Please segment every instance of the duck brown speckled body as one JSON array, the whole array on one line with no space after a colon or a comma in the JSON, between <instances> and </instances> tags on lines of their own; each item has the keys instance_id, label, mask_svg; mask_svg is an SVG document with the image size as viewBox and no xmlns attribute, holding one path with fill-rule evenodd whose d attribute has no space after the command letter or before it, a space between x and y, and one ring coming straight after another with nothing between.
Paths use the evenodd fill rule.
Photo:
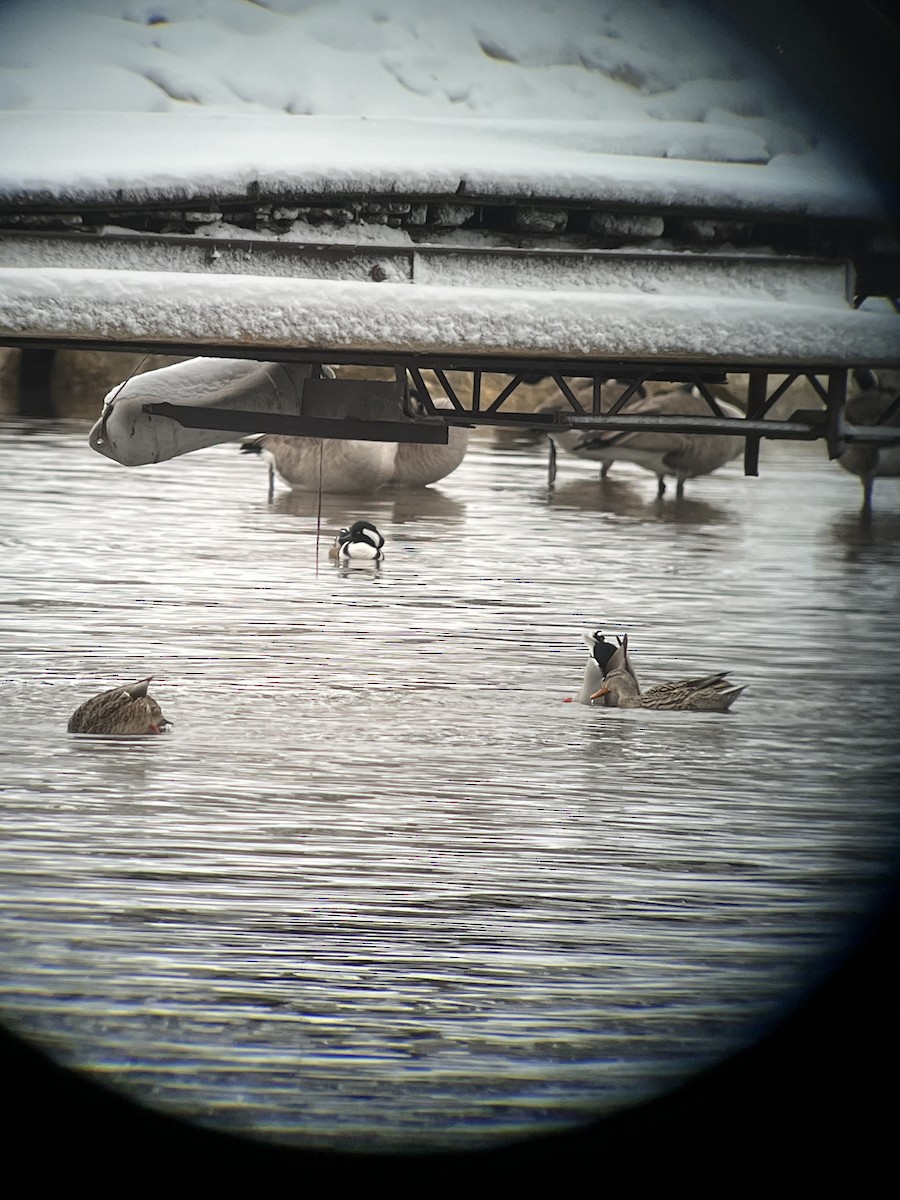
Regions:
<instances>
[{"instance_id":1,"label":"duck brown speckled body","mask_svg":"<svg viewBox=\"0 0 900 1200\"><path fill-rule=\"evenodd\" d=\"M611 707L725 712L744 690L744 686L732 686L727 681L727 672L721 672L700 678L674 681L654 686L643 693L639 691L636 681L626 672L613 672L607 676L601 689L594 693L593 699L604 698Z\"/></svg>"},{"instance_id":2,"label":"duck brown speckled body","mask_svg":"<svg viewBox=\"0 0 900 1200\"><path fill-rule=\"evenodd\" d=\"M67 727L69 733L118 735L138 735L159 734L172 724L163 714L157 701L146 692L152 677L148 677L133 685L111 689L88 700L77 709L70 719Z\"/></svg>"}]
</instances>

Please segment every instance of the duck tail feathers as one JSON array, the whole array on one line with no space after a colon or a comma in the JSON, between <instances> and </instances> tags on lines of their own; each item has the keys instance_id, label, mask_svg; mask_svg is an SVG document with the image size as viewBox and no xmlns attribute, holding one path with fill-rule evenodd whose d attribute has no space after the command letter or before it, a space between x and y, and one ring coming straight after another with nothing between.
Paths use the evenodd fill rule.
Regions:
<instances>
[{"instance_id":1,"label":"duck tail feathers","mask_svg":"<svg viewBox=\"0 0 900 1200\"><path fill-rule=\"evenodd\" d=\"M132 699L137 699L146 696L149 684L153 677L148 677L139 681L135 684L127 687L123 690L128 697Z\"/></svg>"},{"instance_id":2,"label":"duck tail feathers","mask_svg":"<svg viewBox=\"0 0 900 1200\"><path fill-rule=\"evenodd\" d=\"M687 686L696 688L713 687L725 681L730 673L726 671L713 673L703 677L699 677L684 681Z\"/></svg>"},{"instance_id":3,"label":"duck tail feathers","mask_svg":"<svg viewBox=\"0 0 900 1200\"><path fill-rule=\"evenodd\" d=\"M747 685L742 685L728 689L722 693L722 698L726 709L730 708L731 706L743 692Z\"/></svg>"}]
</instances>

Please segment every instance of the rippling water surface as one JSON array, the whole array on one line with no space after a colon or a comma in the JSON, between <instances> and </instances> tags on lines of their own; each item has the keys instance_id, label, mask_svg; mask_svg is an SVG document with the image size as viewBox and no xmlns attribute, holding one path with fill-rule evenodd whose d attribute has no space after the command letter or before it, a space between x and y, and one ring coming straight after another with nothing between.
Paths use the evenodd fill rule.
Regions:
<instances>
[{"instance_id":1,"label":"rippling water surface","mask_svg":"<svg viewBox=\"0 0 900 1200\"><path fill-rule=\"evenodd\" d=\"M0 1018L58 1058L150 1104L203 1123L301 1146L346 1149L468 1148L589 1120L664 1090L755 1037L825 968L892 867L898 844L896 722L900 676L896 626L900 532L896 487L879 484L872 523L860 524L858 481L827 462L822 447L764 444L761 478L743 479L739 462L691 486L684 501L655 501L655 479L623 464L601 485L593 467L565 458L554 491L547 492L545 448L479 436L460 470L422 493L323 498L323 546L316 571L316 499L282 490L267 504L265 469L231 444L149 468L123 469L89 451L83 424L0 424L4 654ZM598 711L562 702L577 691L585 657L582 629L628 630L642 683L721 667L749 686L731 715ZM68 715L92 693L148 675L174 731L156 739L70 737ZM360 516L374 520L388 540L381 571L338 569L324 551L336 528Z\"/></svg>"}]
</instances>

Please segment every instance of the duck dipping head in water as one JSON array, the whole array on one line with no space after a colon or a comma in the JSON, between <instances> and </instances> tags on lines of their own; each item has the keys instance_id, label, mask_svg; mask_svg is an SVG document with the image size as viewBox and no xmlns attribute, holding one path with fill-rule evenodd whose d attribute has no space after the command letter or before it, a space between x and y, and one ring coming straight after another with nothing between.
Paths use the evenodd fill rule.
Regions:
<instances>
[{"instance_id":1,"label":"duck dipping head in water","mask_svg":"<svg viewBox=\"0 0 900 1200\"><path fill-rule=\"evenodd\" d=\"M609 672L620 669L632 674L630 662L627 657L627 635L621 638L617 637L615 643L607 641L603 632L584 632L583 638L591 653L585 665L581 690L577 698L578 702L591 705L595 694L602 686Z\"/></svg>"},{"instance_id":2,"label":"duck dipping head in water","mask_svg":"<svg viewBox=\"0 0 900 1200\"><path fill-rule=\"evenodd\" d=\"M88 700L77 709L68 722L68 732L73 733L104 735L144 735L159 734L174 723L164 717L157 701L146 692L152 677L148 677L133 685L111 689Z\"/></svg>"},{"instance_id":3,"label":"duck dipping head in water","mask_svg":"<svg viewBox=\"0 0 900 1200\"><path fill-rule=\"evenodd\" d=\"M585 640L593 652L586 665L579 700L583 704L627 708L660 709L687 711L727 712L747 685L734 686L727 680L728 672L716 672L709 675L663 683L642 692L629 659L627 634L617 638L618 646L613 646L599 633L585 635Z\"/></svg>"},{"instance_id":4,"label":"duck dipping head in water","mask_svg":"<svg viewBox=\"0 0 900 1200\"><path fill-rule=\"evenodd\" d=\"M329 557L343 564L357 563L368 564L381 561L383 557L384 538L373 524L364 520L358 520L350 526L339 531L329 552Z\"/></svg>"}]
</instances>

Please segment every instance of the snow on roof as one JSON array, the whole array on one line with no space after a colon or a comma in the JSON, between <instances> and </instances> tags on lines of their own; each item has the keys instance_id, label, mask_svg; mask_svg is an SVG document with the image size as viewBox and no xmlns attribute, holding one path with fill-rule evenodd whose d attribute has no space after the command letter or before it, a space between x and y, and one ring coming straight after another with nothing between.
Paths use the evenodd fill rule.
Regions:
<instances>
[{"instance_id":1,"label":"snow on roof","mask_svg":"<svg viewBox=\"0 0 900 1200\"><path fill-rule=\"evenodd\" d=\"M32 210L38 204L161 205L279 197L388 197L584 203L599 207L815 217L877 216L882 208L876 191L766 66L681 0L342 0L7 0L0 17L0 202ZM15 259L40 250L33 236L30 251L21 237L0 282L0 332L3 336L308 349L641 359L656 356L729 362L881 363L898 357L898 318L879 311L855 311L824 275L819 289L781 275L771 289L763 273L730 281L708 273L679 289L627 270L621 286L590 271L590 285L509 262L507 280L470 259L460 280L432 274L401 282L387 271L383 282L177 270L174 248L157 275L155 259L111 261L87 241L84 260ZM355 243L366 235L353 223L309 238ZM229 236L227 218L202 233ZM452 235L464 247L472 238L462 229ZM301 221L293 233L274 238L307 237ZM394 244L411 239L396 229Z\"/></svg>"},{"instance_id":2,"label":"snow on roof","mask_svg":"<svg viewBox=\"0 0 900 1200\"><path fill-rule=\"evenodd\" d=\"M751 162L760 149L713 127L674 123L663 128L638 122L521 122L500 119L475 122L340 117L294 118L283 116L84 113L43 114L15 113L0 115L0 197L112 203L151 201L182 202L201 197L216 200L246 196L325 195L479 196L542 200L600 201L639 207L678 207L823 216L875 214L879 207L878 195L863 179L845 174L825 152L777 156L764 164ZM673 138L679 138L685 157L673 157Z\"/></svg>"},{"instance_id":3,"label":"snow on roof","mask_svg":"<svg viewBox=\"0 0 900 1200\"><path fill-rule=\"evenodd\" d=\"M555 0L456 0L452 6L433 0L271 0L265 5L238 0L9 0L0 11L0 182L0 196L10 199L157 201L244 196L251 187L267 193L452 195L462 188L474 195L609 201L629 205L763 209L797 215L870 214L880 207L875 190L834 151L782 82L685 0Z\"/></svg>"},{"instance_id":4,"label":"snow on roof","mask_svg":"<svg viewBox=\"0 0 900 1200\"><path fill-rule=\"evenodd\" d=\"M199 107L228 112L423 117L492 117L590 119L613 116L703 122L715 109L727 114L731 123L752 127L767 120L786 137L809 143L810 130L795 127L799 118L760 63L684 0L537 0L383 0L150 0L6 0L0 13L0 108L37 110L183 111Z\"/></svg>"},{"instance_id":5,"label":"snow on roof","mask_svg":"<svg viewBox=\"0 0 900 1200\"><path fill-rule=\"evenodd\" d=\"M430 285L108 270L22 269L0 270L0 336L41 334L69 339L246 347L310 349L327 353L342 350L485 355L642 361L652 357L733 364L747 363L888 364L898 360L900 323L894 314L853 309L841 304L816 303L814 295L788 290L783 300L742 295L626 294L590 290Z\"/></svg>"}]
</instances>

